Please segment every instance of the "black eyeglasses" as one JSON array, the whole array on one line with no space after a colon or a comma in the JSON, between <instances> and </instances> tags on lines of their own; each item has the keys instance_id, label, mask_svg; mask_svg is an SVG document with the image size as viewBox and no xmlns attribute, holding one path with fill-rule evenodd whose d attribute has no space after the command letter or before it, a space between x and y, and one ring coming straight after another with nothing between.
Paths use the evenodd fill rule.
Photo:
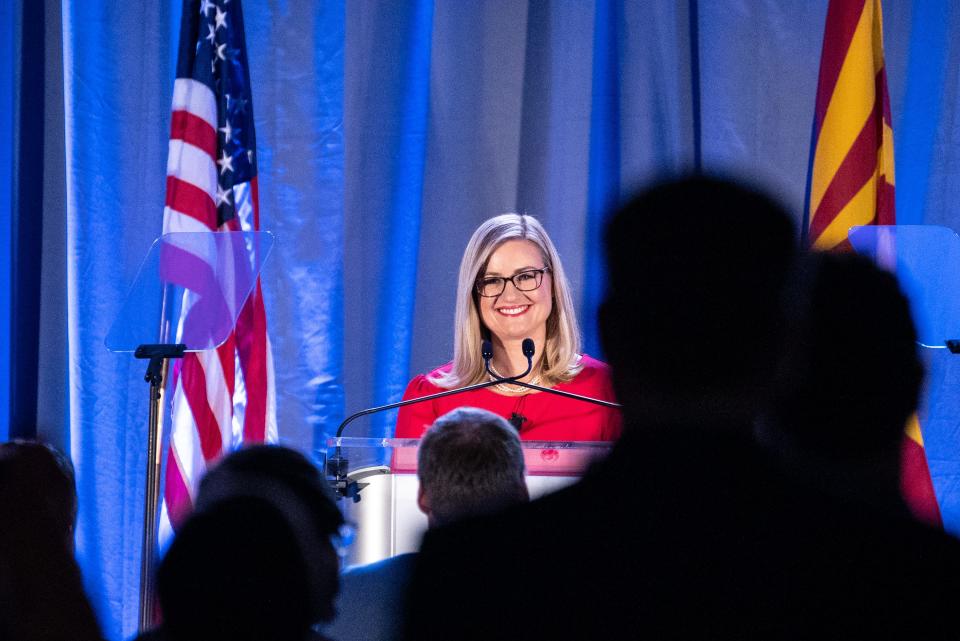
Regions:
<instances>
[{"instance_id":1,"label":"black eyeglasses","mask_svg":"<svg viewBox=\"0 0 960 641\"><path fill-rule=\"evenodd\" d=\"M504 292L507 282L512 282L517 291L530 291L535 290L541 286L544 273L550 271L549 266L545 268L522 271L510 277L503 277L493 276L478 278L476 285L476 289L479 295L485 297L495 297L500 295Z\"/></svg>"}]
</instances>

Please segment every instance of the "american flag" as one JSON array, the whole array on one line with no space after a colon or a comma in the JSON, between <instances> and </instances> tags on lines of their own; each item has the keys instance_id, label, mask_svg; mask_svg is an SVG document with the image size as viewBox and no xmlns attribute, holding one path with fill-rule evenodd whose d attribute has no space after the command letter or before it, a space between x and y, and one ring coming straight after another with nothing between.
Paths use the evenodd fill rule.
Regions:
<instances>
[{"instance_id":1,"label":"american flag","mask_svg":"<svg viewBox=\"0 0 960 641\"><path fill-rule=\"evenodd\" d=\"M242 13L239 0L184 0L176 79L174 85L163 232L255 231L260 230L254 125ZM161 542L168 540L190 512L199 481L207 467L225 453L245 442L275 441L277 437L273 365L259 278L227 340L217 349L189 354L173 368L172 426L167 454L164 496L159 525Z\"/></svg>"}]
</instances>

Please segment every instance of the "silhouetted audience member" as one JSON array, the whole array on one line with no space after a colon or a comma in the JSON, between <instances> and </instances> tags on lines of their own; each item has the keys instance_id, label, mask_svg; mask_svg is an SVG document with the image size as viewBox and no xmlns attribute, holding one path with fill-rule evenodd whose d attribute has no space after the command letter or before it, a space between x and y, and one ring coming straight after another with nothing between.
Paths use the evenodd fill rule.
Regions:
<instances>
[{"instance_id":1,"label":"silhouetted audience member","mask_svg":"<svg viewBox=\"0 0 960 641\"><path fill-rule=\"evenodd\" d=\"M775 452L784 470L799 480L836 496L853 498L900 516L908 513L900 492L901 448L905 424L917 408L924 373L909 305L893 275L876 267L870 260L853 254L816 254L806 257L787 296L790 331L776 381L776 391L769 417L758 428L759 439Z\"/></svg>"},{"instance_id":2,"label":"silhouetted audience member","mask_svg":"<svg viewBox=\"0 0 960 641\"><path fill-rule=\"evenodd\" d=\"M0 443L0 640L89 640L102 638L95 615L84 592L79 568L74 558L74 531L77 512L77 499L72 465L66 457L46 444L28 441Z\"/></svg>"},{"instance_id":3,"label":"silhouetted audience member","mask_svg":"<svg viewBox=\"0 0 960 641\"><path fill-rule=\"evenodd\" d=\"M421 439L418 451L418 506L428 518L429 528L451 523L469 516L477 516L529 501L529 495L525 480L525 463L518 433L505 419L489 411L477 408L465 407L451 411L437 419Z\"/></svg>"},{"instance_id":4,"label":"silhouetted audience member","mask_svg":"<svg viewBox=\"0 0 960 641\"><path fill-rule=\"evenodd\" d=\"M243 497L221 501L190 517L174 541L164 559L158 578L166 637L171 640L250 639L307 640L312 621L309 616L310 585L299 544L291 526L279 510L264 499Z\"/></svg>"},{"instance_id":5,"label":"silhouetted audience member","mask_svg":"<svg viewBox=\"0 0 960 641\"><path fill-rule=\"evenodd\" d=\"M605 232L609 288L599 316L603 345L624 410L624 434L609 456L574 486L502 514L461 523L427 533L411 585L408 640L469 639L800 638L863 638L883 632L896 635L927 634L945 621L960 587L957 544L944 535L792 481L752 436L758 412L769 400L785 328L780 301L794 258L795 237L787 214L768 198L733 184L695 176L654 186L616 212Z\"/></svg>"},{"instance_id":6,"label":"silhouetted audience member","mask_svg":"<svg viewBox=\"0 0 960 641\"><path fill-rule=\"evenodd\" d=\"M418 452L419 507L427 515L430 528L472 516L484 514L529 500L524 474L524 459L518 434L503 418L483 409L464 407L452 411L438 418L423 436ZM342 575L337 618L327 630L328 635L338 641L382 641L398 638L404 603L403 599L416 553L395 556L369 565L352 568Z\"/></svg>"},{"instance_id":7,"label":"silhouetted audience member","mask_svg":"<svg viewBox=\"0 0 960 641\"><path fill-rule=\"evenodd\" d=\"M254 640L300 641L323 638L311 630L314 624L331 620L338 581L338 558L331 539L344 523L323 476L303 455L284 447L263 445L246 448L227 456L202 479L195 511L175 538L163 560L158 575L158 589L164 622L160 631L150 636L171 641Z\"/></svg>"}]
</instances>

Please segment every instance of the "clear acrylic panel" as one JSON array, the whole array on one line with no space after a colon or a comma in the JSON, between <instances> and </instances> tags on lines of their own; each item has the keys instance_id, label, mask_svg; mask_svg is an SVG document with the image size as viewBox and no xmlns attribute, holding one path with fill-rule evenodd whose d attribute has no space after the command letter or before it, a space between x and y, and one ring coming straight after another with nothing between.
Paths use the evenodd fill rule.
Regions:
<instances>
[{"instance_id":1,"label":"clear acrylic panel","mask_svg":"<svg viewBox=\"0 0 960 641\"><path fill-rule=\"evenodd\" d=\"M142 264L132 287L105 340L108 349L115 352L132 352L141 344L185 343L188 351L200 351L215 348L225 341L234 327L243 305L254 286L263 264L273 247L275 237L269 232L187 232L166 234L155 240Z\"/></svg>"},{"instance_id":2,"label":"clear acrylic panel","mask_svg":"<svg viewBox=\"0 0 960 641\"><path fill-rule=\"evenodd\" d=\"M922 346L932 348L945 348L947 340L960 339L960 297L957 286L960 275L960 239L954 231L942 226L910 225L892 226L861 226L851 228L848 236L851 244L857 253L870 257L876 264L894 273L910 302L918 334L918 341Z\"/></svg>"},{"instance_id":3,"label":"clear acrylic panel","mask_svg":"<svg viewBox=\"0 0 960 641\"><path fill-rule=\"evenodd\" d=\"M528 476L579 476L596 460L605 456L612 447L612 442L590 441L521 441ZM371 461L388 461L392 472L400 474L416 474L419 439L341 437L328 439L326 452L319 452L318 460L326 460L334 456L338 447L340 456L351 462L348 473L357 468L369 466Z\"/></svg>"}]
</instances>

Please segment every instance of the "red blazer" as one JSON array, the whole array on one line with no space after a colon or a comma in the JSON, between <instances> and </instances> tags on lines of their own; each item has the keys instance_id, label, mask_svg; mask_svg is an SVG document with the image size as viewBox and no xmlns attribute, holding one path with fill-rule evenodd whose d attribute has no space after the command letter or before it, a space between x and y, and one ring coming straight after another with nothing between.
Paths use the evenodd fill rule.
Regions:
<instances>
[{"instance_id":1,"label":"red blazer","mask_svg":"<svg viewBox=\"0 0 960 641\"><path fill-rule=\"evenodd\" d=\"M619 437L621 430L621 416L619 410L600 406L541 392L535 392L521 396L506 396L486 388L400 408L395 433L396 438L419 438L436 418L458 407L468 406L486 409L509 420L514 413L526 418L520 429L521 440L588 441L613 441ZM609 368L606 364L583 354L581 372L569 382L556 385L555 389L615 402ZM409 384L403 396L405 400L445 391L427 380L440 372L449 371L452 362L426 375L418 375Z\"/></svg>"}]
</instances>

